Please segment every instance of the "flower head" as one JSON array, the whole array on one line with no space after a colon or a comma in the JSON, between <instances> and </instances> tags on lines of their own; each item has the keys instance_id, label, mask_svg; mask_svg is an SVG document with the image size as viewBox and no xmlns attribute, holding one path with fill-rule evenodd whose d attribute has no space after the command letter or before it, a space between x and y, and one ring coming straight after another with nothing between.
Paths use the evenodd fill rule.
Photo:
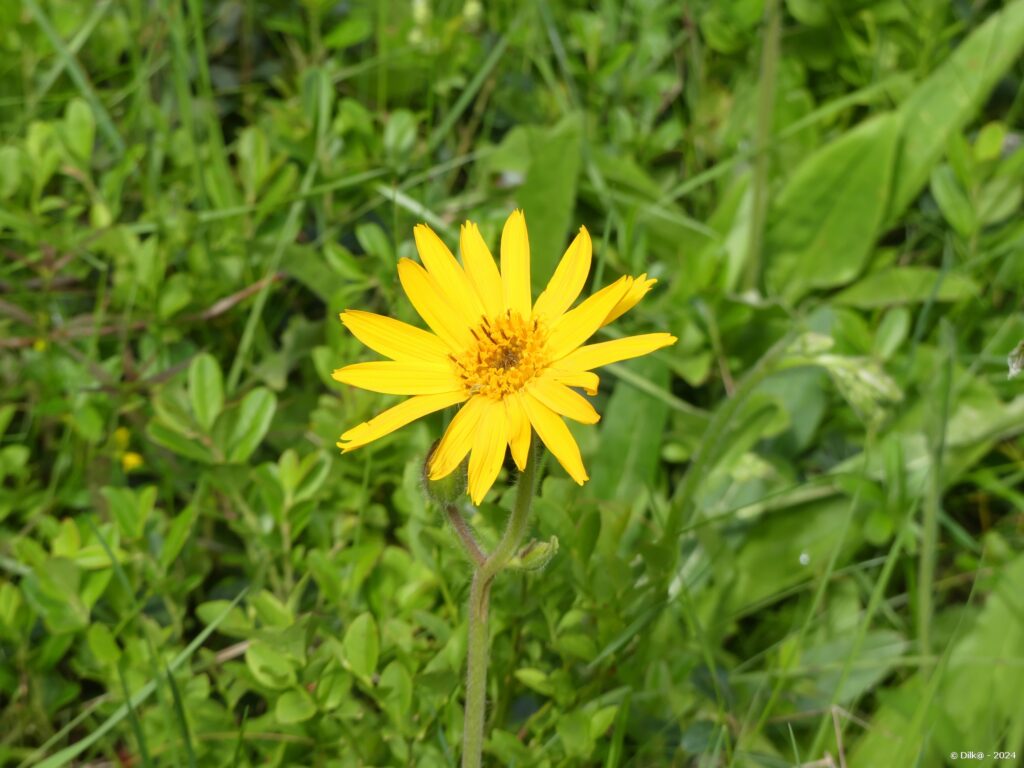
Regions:
<instances>
[{"instance_id":1,"label":"flower head","mask_svg":"<svg viewBox=\"0 0 1024 768\"><path fill-rule=\"evenodd\" d=\"M533 430L568 473L580 485L588 479L578 447L562 417L592 425L600 416L575 387L595 396L599 381L594 368L650 353L677 341L669 333L654 333L584 345L595 332L636 305L656 281L645 276L623 277L570 309L583 288L590 269L593 244L582 226L536 303L531 299L529 242L523 212L515 210L505 223L501 239L500 272L476 225L468 222L461 228L461 265L429 226L419 225L413 230L422 265L405 258L398 263L399 278L408 298L433 333L381 315L354 310L342 312L341 321L359 340L389 360L352 364L333 372L335 380L368 390L411 397L343 434L338 445L345 452L361 447L431 412L462 403L429 461L428 475L436 480L454 471L469 453L468 490L475 504L481 501L499 473L507 445L518 468L524 469Z\"/></svg>"}]
</instances>

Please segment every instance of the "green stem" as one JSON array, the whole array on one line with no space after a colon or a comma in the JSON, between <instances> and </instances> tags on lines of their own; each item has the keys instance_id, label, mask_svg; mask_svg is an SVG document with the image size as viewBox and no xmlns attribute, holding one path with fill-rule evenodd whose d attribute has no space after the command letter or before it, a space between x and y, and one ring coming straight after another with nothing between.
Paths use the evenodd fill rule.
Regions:
<instances>
[{"instance_id":1,"label":"green stem","mask_svg":"<svg viewBox=\"0 0 1024 768\"><path fill-rule=\"evenodd\" d=\"M488 617L490 588L494 578L507 564L517 550L526 532L534 493L539 451L534 440L521 475L515 504L504 534L495 549L480 565L476 565L470 591L468 618L467 673L463 744L462 768L481 768L486 704L486 684L489 648Z\"/></svg>"},{"instance_id":2,"label":"green stem","mask_svg":"<svg viewBox=\"0 0 1024 768\"><path fill-rule=\"evenodd\" d=\"M485 556L479 546L468 524L454 504L445 504L444 509L449 521L459 537L460 542L466 554L476 567L482 567L486 560Z\"/></svg>"}]
</instances>

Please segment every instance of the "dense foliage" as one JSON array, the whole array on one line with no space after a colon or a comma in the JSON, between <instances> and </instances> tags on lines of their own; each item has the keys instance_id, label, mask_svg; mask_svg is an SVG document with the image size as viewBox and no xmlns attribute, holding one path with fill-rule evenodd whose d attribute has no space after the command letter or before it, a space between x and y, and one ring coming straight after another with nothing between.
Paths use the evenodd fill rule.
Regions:
<instances>
[{"instance_id":1,"label":"dense foliage","mask_svg":"<svg viewBox=\"0 0 1024 768\"><path fill-rule=\"evenodd\" d=\"M575 428L592 480L581 489L548 460L531 536L560 544L544 571L504 574L494 587L488 761L513 766L943 765L952 750L1017 751L973 763L1016 765L1024 755L1024 440L1024 391L1007 377L1006 356L1024 336L1024 150L1021 145L1024 3L872 0L527 2L266 0L15 0L0 7L0 765L177 765L450 766L459 753L468 569L439 511L421 495L421 462L444 422L434 417L344 457L335 446L338 434L396 400L334 383L331 369L369 356L336 319L349 306L416 321L394 275L397 257L414 255L412 225L426 220L454 247L462 220L475 219L493 248L509 210L526 209L539 288L581 223L594 234L596 285L645 271L661 281L618 332L672 331L676 347L602 373L598 426ZM489 545L503 528L515 475L510 465L472 522Z\"/></svg>"}]
</instances>

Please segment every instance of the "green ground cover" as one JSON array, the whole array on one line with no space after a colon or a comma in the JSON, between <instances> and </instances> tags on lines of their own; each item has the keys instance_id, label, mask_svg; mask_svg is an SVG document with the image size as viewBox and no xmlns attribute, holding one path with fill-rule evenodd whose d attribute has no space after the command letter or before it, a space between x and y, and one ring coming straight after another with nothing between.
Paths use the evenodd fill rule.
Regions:
<instances>
[{"instance_id":1,"label":"green ground cover","mask_svg":"<svg viewBox=\"0 0 1024 768\"><path fill-rule=\"evenodd\" d=\"M814 0L527 2L268 0L10 0L0 14L0 766L448 766L457 763L461 733L469 568L439 510L420 493L422 460L449 416L436 415L344 457L335 446L339 433L396 401L332 381L333 368L373 357L337 321L340 310L357 307L418 323L396 279L396 259L415 255L411 227L426 221L454 248L462 221L475 220L493 249L509 211L522 206L529 221L535 288L542 288L574 231L585 224L595 239L595 287L644 271L660 281L643 303L599 337L669 330L676 346L602 371L597 426L572 426L592 479L579 488L549 459L529 535L560 547L543 571L502 574L494 586L486 764L518 766L942 766L951 752L984 751L980 765L1019 765L1024 758L1024 389L1007 375L1007 355L1024 336L1024 151L1021 147L1024 1ZM492 547L513 501L511 463L471 522Z\"/></svg>"}]
</instances>

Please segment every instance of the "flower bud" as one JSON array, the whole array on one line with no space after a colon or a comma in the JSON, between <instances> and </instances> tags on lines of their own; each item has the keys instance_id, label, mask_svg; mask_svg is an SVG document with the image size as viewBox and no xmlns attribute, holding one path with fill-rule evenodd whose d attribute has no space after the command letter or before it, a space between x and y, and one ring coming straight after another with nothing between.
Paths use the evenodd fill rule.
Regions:
<instances>
[{"instance_id":1,"label":"flower bud","mask_svg":"<svg viewBox=\"0 0 1024 768\"><path fill-rule=\"evenodd\" d=\"M519 551L509 562L508 567L528 571L539 571L546 567L547 565L558 552L559 544L557 536L552 536L548 542L540 542L533 540Z\"/></svg>"}]
</instances>

